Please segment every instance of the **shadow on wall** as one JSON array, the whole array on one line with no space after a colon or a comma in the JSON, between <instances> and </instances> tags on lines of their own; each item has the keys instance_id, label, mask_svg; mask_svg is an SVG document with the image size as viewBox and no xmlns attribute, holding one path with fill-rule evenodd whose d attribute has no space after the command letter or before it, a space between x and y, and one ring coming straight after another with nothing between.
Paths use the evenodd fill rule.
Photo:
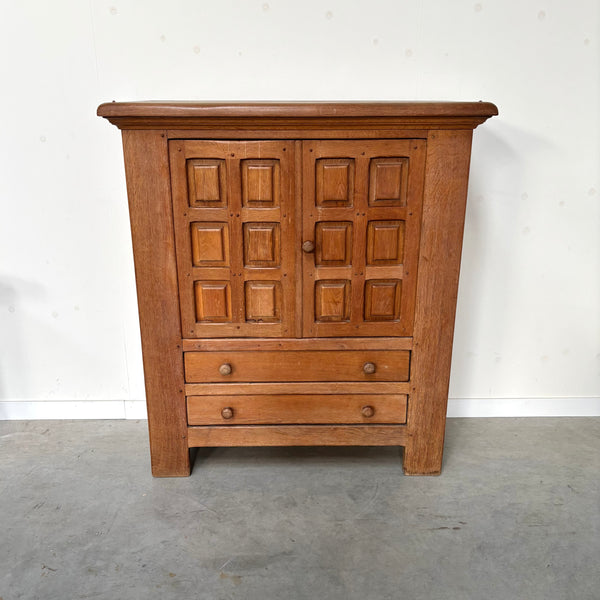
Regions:
<instances>
[{"instance_id":1,"label":"shadow on wall","mask_svg":"<svg viewBox=\"0 0 600 600\"><path fill-rule=\"evenodd\" d=\"M460 390L459 395L481 395L481 378L472 367L476 350L487 354L487 359L499 362L510 355L510 348L518 342L519 328L526 316L521 314L521 324L516 323L509 306L525 296L526 289L517 284L523 280L519 274L518 238L520 234L517 227L524 213L529 213L531 201L524 189L525 171L523 160L524 152L529 162L531 157L548 151L550 142L503 123L494 128L484 127L475 131L470 176L456 323L455 356L451 389ZM486 391L493 397L495 392L491 387Z\"/></svg>"}]
</instances>

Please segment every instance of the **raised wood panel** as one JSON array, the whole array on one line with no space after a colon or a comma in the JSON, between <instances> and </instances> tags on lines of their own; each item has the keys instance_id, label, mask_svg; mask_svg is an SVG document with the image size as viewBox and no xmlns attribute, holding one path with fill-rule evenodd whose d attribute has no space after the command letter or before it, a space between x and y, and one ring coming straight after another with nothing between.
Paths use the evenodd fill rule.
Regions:
<instances>
[{"instance_id":1,"label":"raised wood panel","mask_svg":"<svg viewBox=\"0 0 600 600\"><path fill-rule=\"evenodd\" d=\"M401 296L402 282L398 280L368 280L365 284L365 321L397 321L400 316Z\"/></svg>"},{"instance_id":2,"label":"raised wood panel","mask_svg":"<svg viewBox=\"0 0 600 600\"><path fill-rule=\"evenodd\" d=\"M354 182L354 160L350 159L343 158L339 159L323 159L317 160L316 167L316 205L326 207L340 206L349 207L353 206Z\"/></svg>"},{"instance_id":3,"label":"raised wood panel","mask_svg":"<svg viewBox=\"0 0 600 600\"><path fill-rule=\"evenodd\" d=\"M406 206L407 202L408 174L408 168L409 158L404 158L395 157L393 158L374 158L370 160L369 179L369 205L378 206Z\"/></svg>"},{"instance_id":4,"label":"raised wood panel","mask_svg":"<svg viewBox=\"0 0 600 600\"><path fill-rule=\"evenodd\" d=\"M281 319L281 285L279 281L245 281L246 313L246 321L271 322L279 322Z\"/></svg>"},{"instance_id":5,"label":"raised wood panel","mask_svg":"<svg viewBox=\"0 0 600 600\"><path fill-rule=\"evenodd\" d=\"M276 267L281 265L281 246L280 223L243 223L243 230L244 256L244 265L247 267Z\"/></svg>"},{"instance_id":6,"label":"raised wood panel","mask_svg":"<svg viewBox=\"0 0 600 600\"><path fill-rule=\"evenodd\" d=\"M188 162L187 168L188 172L189 205L192 207L223 207L227 205L225 179L225 160L216 160L196 159Z\"/></svg>"},{"instance_id":7,"label":"raised wood panel","mask_svg":"<svg viewBox=\"0 0 600 600\"><path fill-rule=\"evenodd\" d=\"M217 281L196 281L194 287L196 303L196 317L197 321L214 322L226 322L231 321L232 317L231 304L231 294L229 282Z\"/></svg>"},{"instance_id":8,"label":"raised wood panel","mask_svg":"<svg viewBox=\"0 0 600 600\"><path fill-rule=\"evenodd\" d=\"M275 395L191 396L187 398L188 425L200 425L281 424L378 423L390 423L401 424L406 422L407 396L402 394L386 395L365 394L361 395L323 394L300 395L290 394ZM227 419L223 415L223 409L227 409Z\"/></svg>"},{"instance_id":9,"label":"raised wood panel","mask_svg":"<svg viewBox=\"0 0 600 600\"><path fill-rule=\"evenodd\" d=\"M188 441L190 447L220 447L275 446L382 446L405 445L408 438L408 430L406 425L374 425L359 424L355 425L249 425L229 426L225 425L205 426L188 426Z\"/></svg>"},{"instance_id":10,"label":"raised wood panel","mask_svg":"<svg viewBox=\"0 0 600 600\"><path fill-rule=\"evenodd\" d=\"M403 263L404 255L405 221L369 221L367 228L367 248L366 246L367 257L366 264L370 266L380 266L399 265Z\"/></svg>"},{"instance_id":11,"label":"raised wood panel","mask_svg":"<svg viewBox=\"0 0 600 600\"><path fill-rule=\"evenodd\" d=\"M229 229L227 223L211 222L193 222L191 226L192 264L199 267L208 266L229 266Z\"/></svg>"},{"instance_id":12,"label":"raised wood panel","mask_svg":"<svg viewBox=\"0 0 600 600\"><path fill-rule=\"evenodd\" d=\"M315 320L321 322L336 322L349 321L350 317L351 283L349 280L321 280L315 283Z\"/></svg>"},{"instance_id":13,"label":"raised wood panel","mask_svg":"<svg viewBox=\"0 0 600 600\"><path fill-rule=\"evenodd\" d=\"M408 381L409 375L410 351L363 350L359 351L273 351L247 352L226 351L218 352L186 352L184 356L186 383L214 382L264 382L307 381ZM375 373L364 373L364 363L374 363ZM225 364L230 365L230 373L221 374L220 367Z\"/></svg>"},{"instance_id":14,"label":"raised wood panel","mask_svg":"<svg viewBox=\"0 0 600 600\"><path fill-rule=\"evenodd\" d=\"M274 208L280 206L280 165L278 160L256 159L249 159L241 161L242 173L242 205L246 207L255 208Z\"/></svg>"},{"instance_id":15,"label":"raised wood panel","mask_svg":"<svg viewBox=\"0 0 600 600\"><path fill-rule=\"evenodd\" d=\"M315 263L319 266L341 266L350 265L352 261L352 232L353 230L351 222L317 222L315 229L316 246L315 255Z\"/></svg>"}]
</instances>

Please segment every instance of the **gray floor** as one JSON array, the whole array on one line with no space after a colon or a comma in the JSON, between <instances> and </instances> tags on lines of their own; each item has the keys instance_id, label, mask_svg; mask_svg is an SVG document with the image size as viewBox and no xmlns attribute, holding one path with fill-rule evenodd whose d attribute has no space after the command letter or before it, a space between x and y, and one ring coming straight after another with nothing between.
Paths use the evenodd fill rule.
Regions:
<instances>
[{"instance_id":1,"label":"gray floor","mask_svg":"<svg viewBox=\"0 0 600 600\"><path fill-rule=\"evenodd\" d=\"M453 419L448 424L444 471L441 477L403 477L399 448L218 449L199 452L192 478L154 479L149 474L146 422L107 421L67 422L0 422L0 599L63 600L94 598L117 600L142 599L390 599L425 600L600 599L600 418L546 419Z\"/></svg>"}]
</instances>

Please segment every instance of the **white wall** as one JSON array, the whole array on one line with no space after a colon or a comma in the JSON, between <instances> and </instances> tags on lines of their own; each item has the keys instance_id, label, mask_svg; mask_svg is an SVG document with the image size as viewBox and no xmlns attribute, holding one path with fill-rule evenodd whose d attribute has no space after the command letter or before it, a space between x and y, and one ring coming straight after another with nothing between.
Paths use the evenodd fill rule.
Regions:
<instances>
[{"instance_id":1,"label":"white wall","mask_svg":"<svg viewBox=\"0 0 600 600\"><path fill-rule=\"evenodd\" d=\"M597 0L394 1L372 0L147 1L11 0L4 2L0 27L0 114L3 120L0 169L0 418L136 417L144 414L141 357L125 187L119 131L94 115L101 101L157 99L206 100L485 100L497 103L501 114L475 131L451 387L450 415L600 414L600 126L600 9Z\"/></svg>"}]
</instances>

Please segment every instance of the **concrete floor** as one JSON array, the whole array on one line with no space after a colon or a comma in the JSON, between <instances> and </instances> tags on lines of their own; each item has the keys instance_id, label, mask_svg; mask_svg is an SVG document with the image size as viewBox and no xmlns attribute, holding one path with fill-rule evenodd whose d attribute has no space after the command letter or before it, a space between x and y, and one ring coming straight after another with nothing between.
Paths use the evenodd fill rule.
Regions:
<instances>
[{"instance_id":1,"label":"concrete floor","mask_svg":"<svg viewBox=\"0 0 600 600\"><path fill-rule=\"evenodd\" d=\"M0 422L0 600L69 600L91 598L118 600L220 599L495 600L600 599L600 418L452 419L448 423L444 470L441 477L403 477L399 448L324 448L218 449L199 452L192 478L154 479L150 475L145 421Z\"/></svg>"}]
</instances>

